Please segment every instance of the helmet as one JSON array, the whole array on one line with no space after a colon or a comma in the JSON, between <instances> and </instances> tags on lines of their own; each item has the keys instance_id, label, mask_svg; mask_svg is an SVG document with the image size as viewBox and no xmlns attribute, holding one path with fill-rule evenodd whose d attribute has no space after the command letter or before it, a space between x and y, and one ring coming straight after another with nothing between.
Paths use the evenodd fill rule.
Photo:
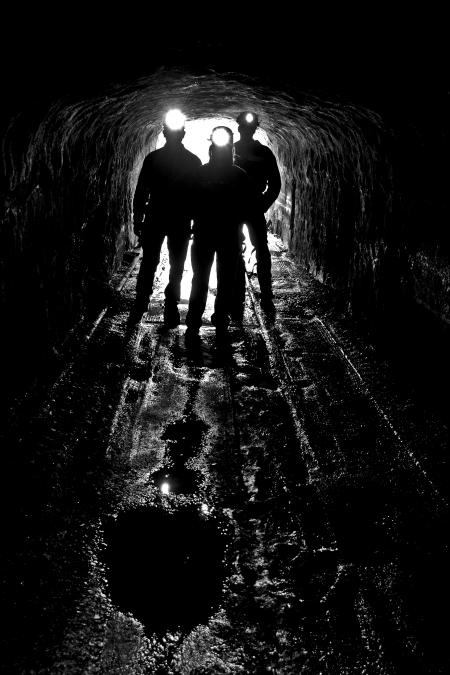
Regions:
<instances>
[{"instance_id":1,"label":"helmet","mask_svg":"<svg viewBox=\"0 0 450 675\"><path fill-rule=\"evenodd\" d=\"M214 146L219 148L232 147L233 145L233 134L232 130L228 127L224 126L217 126L212 130L211 137L211 141Z\"/></svg>"},{"instance_id":2,"label":"helmet","mask_svg":"<svg viewBox=\"0 0 450 675\"><path fill-rule=\"evenodd\" d=\"M243 111L237 116L236 121L239 126L243 126L256 129L259 124L258 118L256 114L249 111Z\"/></svg>"},{"instance_id":3,"label":"helmet","mask_svg":"<svg viewBox=\"0 0 450 675\"><path fill-rule=\"evenodd\" d=\"M185 125L185 116L180 110L176 109L170 109L166 114L164 118L164 130L172 132L179 132L184 131Z\"/></svg>"},{"instance_id":4,"label":"helmet","mask_svg":"<svg viewBox=\"0 0 450 675\"><path fill-rule=\"evenodd\" d=\"M210 158L215 164L223 166L233 163L234 157L233 134L231 128L224 126L218 126L213 129L210 137L211 143L209 150L209 154Z\"/></svg>"}]
</instances>

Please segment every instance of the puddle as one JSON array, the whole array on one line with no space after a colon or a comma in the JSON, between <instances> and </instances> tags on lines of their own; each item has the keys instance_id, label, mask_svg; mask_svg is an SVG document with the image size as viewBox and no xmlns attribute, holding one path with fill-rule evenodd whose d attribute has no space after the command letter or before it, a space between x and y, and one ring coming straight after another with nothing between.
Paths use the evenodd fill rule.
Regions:
<instances>
[{"instance_id":1,"label":"puddle","mask_svg":"<svg viewBox=\"0 0 450 675\"><path fill-rule=\"evenodd\" d=\"M178 460L185 460L191 457L200 449L203 438L208 430L208 425L191 413L185 415L180 419L170 423L166 427L161 437L166 443L167 450L170 455Z\"/></svg>"},{"instance_id":2,"label":"puddle","mask_svg":"<svg viewBox=\"0 0 450 675\"><path fill-rule=\"evenodd\" d=\"M185 462L191 458L200 450L203 438L209 427L190 411L183 414L181 418L167 425L160 439L165 440L166 450L166 459L165 466L152 474L150 480L165 494L191 494L197 490L202 479L201 472L185 466Z\"/></svg>"},{"instance_id":3,"label":"puddle","mask_svg":"<svg viewBox=\"0 0 450 675\"><path fill-rule=\"evenodd\" d=\"M163 494L191 494L197 490L202 479L201 473L175 463L173 467L165 467L151 474L151 479L159 488Z\"/></svg>"},{"instance_id":4,"label":"puddle","mask_svg":"<svg viewBox=\"0 0 450 675\"><path fill-rule=\"evenodd\" d=\"M116 519L110 519L105 527L105 557L109 589L112 601L118 609L125 613L129 612L144 625L147 633L163 633L169 630L189 630L200 623L204 623L218 609L226 571L224 561L227 538L224 532L224 524L214 517L209 516L198 506L186 506L173 513L152 508L140 508L120 514Z\"/></svg>"}]
</instances>

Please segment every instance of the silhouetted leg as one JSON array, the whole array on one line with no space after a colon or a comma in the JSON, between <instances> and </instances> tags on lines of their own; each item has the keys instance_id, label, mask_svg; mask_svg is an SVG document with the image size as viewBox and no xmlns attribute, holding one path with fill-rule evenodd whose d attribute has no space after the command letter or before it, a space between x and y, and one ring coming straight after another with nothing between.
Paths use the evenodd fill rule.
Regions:
<instances>
[{"instance_id":1,"label":"silhouetted leg","mask_svg":"<svg viewBox=\"0 0 450 675\"><path fill-rule=\"evenodd\" d=\"M217 251L216 263L217 269L217 292L214 309L214 323L218 329L228 326L232 303L233 292L236 276L236 272L239 262L242 258L239 247L233 244L219 247Z\"/></svg>"},{"instance_id":2,"label":"silhouetted leg","mask_svg":"<svg viewBox=\"0 0 450 675\"><path fill-rule=\"evenodd\" d=\"M257 264L257 272L261 295L262 302L271 302L273 297L272 289L271 260L270 252L268 248L267 233L267 226L264 216L256 217L248 227L251 242L255 249Z\"/></svg>"},{"instance_id":3,"label":"silhouetted leg","mask_svg":"<svg viewBox=\"0 0 450 675\"><path fill-rule=\"evenodd\" d=\"M182 234L169 234L167 242L168 247L170 268L168 285L166 287L165 291L166 305L176 306L179 302L182 277L189 243L189 232Z\"/></svg>"},{"instance_id":4,"label":"silhouetted leg","mask_svg":"<svg viewBox=\"0 0 450 675\"><path fill-rule=\"evenodd\" d=\"M214 257L214 245L209 241L202 241L195 238L191 249L191 260L193 272L193 278L190 296L188 313L186 319L186 324L191 328L198 329L202 323L202 318L206 305L210 273Z\"/></svg>"},{"instance_id":5,"label":"silhouetted leg","mask_svg":"<svg viewBox=\"0 0 450 675\"><path fill-rule=\"evenodd\" d=\"M245 298L245 263L242 254L239 254L236 264L234 279L232 286L233 288L231 295L231 302L230 311L232 318L240 321L243 319Z\"/></svg>"},{"instance_id":6,"label":"silhouetted leg","mask_svg":"<svg viewBox=\"0 0 450 675\"><path fill-rule=\"evenodd\" d=\"M135 307L144 311L147 309L148 304L153 288L154 276L159 262L161 246L164 239L164 233L159 230L150 230L145 233L143 245L143 254L136 285L136 296Z\"/></svg>"}]
</instances>

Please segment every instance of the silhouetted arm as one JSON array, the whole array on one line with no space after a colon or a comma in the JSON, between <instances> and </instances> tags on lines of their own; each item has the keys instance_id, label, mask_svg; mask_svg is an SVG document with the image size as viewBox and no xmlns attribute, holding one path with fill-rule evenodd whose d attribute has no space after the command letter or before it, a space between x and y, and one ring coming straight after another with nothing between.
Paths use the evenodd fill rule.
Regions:
<instances>
[{"instance_id":1,"label":"silhouetted arm","mask_svg":"<svg viewBox=\"0 0 450 675\"><path fill-rule=\"evenodd\" d=\"M255 213L260 213L261 203L261 196L257 189L245 170L240 169L239 174L236 176L239 182L240 192L240 211L242 223L246 221L251 221Z\"/></svg>"},{"instance_id":2,"label":"silhouetted arm","mask_svg":"<svg viewBox=\"0 0 450 675\"><path fill-rule=\"evenodd\" d=\"M200 186L200 176L202 165L201 161L197 156L193 155L192 168L189 177L187 188L187 199L186 203L188 212L191 219L195 220L198 210Z\"/></svg>"},{"instance_id":3,"label":"silhouetted arm","mask_svg":"<svg viewBox=\"0 0 450 675\"><path fill-rule=\"evenodd\" d=\"M281 177L275 157L270 150L267 154L267 186L262 196L264 212L266 212L275 201L280 193L281 187Z\"/></svg>"}]
</instances>

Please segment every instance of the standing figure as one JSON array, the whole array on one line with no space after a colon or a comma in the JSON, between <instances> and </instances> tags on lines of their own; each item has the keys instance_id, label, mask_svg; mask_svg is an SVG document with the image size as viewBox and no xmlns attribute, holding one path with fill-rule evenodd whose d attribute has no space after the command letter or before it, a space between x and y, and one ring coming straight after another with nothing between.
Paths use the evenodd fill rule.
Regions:
<instances>
[{"instance_id":1,"label":"standing figure","mask_svg":"<svg viewBox=\"0 0 450 675\"><path fill-rule=\"evenodd\" d=\"M272 289L271 260L267 239L267 225L264 214L274 202L278 196L281 188L281 178L275 157L271 150L252 138L259 124L256 114L249 112L242 112L237 116L238 130L241 139L234 144L236 165L244 169L253 183L258 195L257 205L254 211L246 222L251 242L256 251L257 272L261 295L261 307L269 318L273 318L275 314ZM240 267L234 305L233 314L238 320L242 319L245 290L245 268L242 260Z\"/></svg>"},{"instance_id":2,"label":"standing figure","mask_svg":"<svg viewBox=\"0 0 450 675\"><path fill-rule=\"evenodd\" d=\"M207 299L210 273L215 254L217 273L217 293L211 322L216 326L216 335L220 338L226 336L229 319L231 299L236 280L237 265L240 257L242 225L255 207L256 200L253 187L245 171L234 165L233 133L228 127L220 126L213 129L209 151L210 161L202 167L198 175L194 214L194 235L191 253L193 273L193 279L186 322L187 326L186 340L197 339Z\"/></svg>"},{"instance_id":3,"label":"standing figure","mask_svg":"<svg viewBox=\"0 0 450 675\"><path fill-rule=\"evenodd\" d=\"M197 156L184 148L182 141L185 135L185 117L179 110L171 110L165 117L163 131L166 141L163 147L148 154L144 161L135 192L133 205L134 221L134 230L142 244L143 254L136 287L136 299L130 318L139 320L148 307L149 298L153 290L154 276L159 262L161 246L166 236L170 262L169 282L165 289L164 323L168 327L174 327L179 324L180 318L178 307L181 283L191 230L192 212L192 189L202 162Z\"/></svg>"}]
</instances>

